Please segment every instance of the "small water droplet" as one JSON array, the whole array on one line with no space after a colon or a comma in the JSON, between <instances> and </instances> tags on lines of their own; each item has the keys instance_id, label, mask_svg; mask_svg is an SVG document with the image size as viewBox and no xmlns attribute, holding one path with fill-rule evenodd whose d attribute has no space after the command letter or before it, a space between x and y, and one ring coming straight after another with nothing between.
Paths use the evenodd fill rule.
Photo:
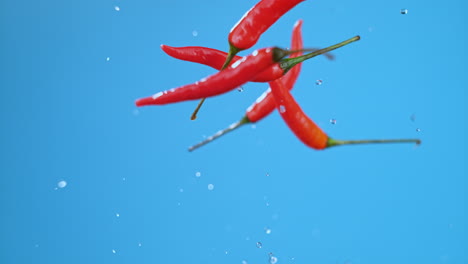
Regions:
<instances>
[{"instance_id":1,"label":"small water droplet","mask_svg":"<svg viewBox=\"0 0 468 264\"><path fill-rule=\"evenodd\" d=\"M194 30L192 32L192 36L197 37L198 35L198 31Z\"/></svg>"},{"instance_id":2,"label":"small water droplet","mask_svg":"<svg viewBox=\"0 0 468 264\"><path fill-rule=\"evenodd\" d=\"M229 253L226 249L224 253L227 255Z\"/></svg>"},{"instance_id":3,"label":"small water droplet","mask_svg":"<svg viewBox=\"0 0 468 264\"><path fill-rule=\"evenodd\" d=\"M337 123L337 120L332 118L331 120L330 118L330 122L333 126L334 125Z\"/></svg>"},{"instance_id":4,"label":"small water droplet","mask_svg":"<svg viewBox=\"0 0 468 264\"><path fill-rule=\"evenodd\" d=\"M116 254L116 250L114 249L112 249L112 253L115 254Z\"/></svg>"},{"instance_id":5,"label":"small water droplet","mask_svg":"<svg viewBox=\"0 0 468 264\"><path fill-rule=\"evenodd\" d=\"M265 231L266 234L271 234L272 230L270 228L266 228Z\"/></svg>"},{"instance_id":6,"label":"small water droplet","mask_svg":"<svg viewBox=\"0 0 468 264\"><path fill-rule=\"evenodd\" d=\"M278 260L277 257L275 257L270 251L269 256L269 262L270 264L274 264L277 263Z\"/></svg>"},{"instance_id":7,"label":"small water droplet","mask_svg":"<svg viewBox=\"0 0 468 264\"><path fill-rule=\"evenodd\" d=\"M266 175L267 177L271 175L267 172Z\"/></svg>"},{"instance_id":8,"label":"small water droplet","mask_svg":"<svg viewBox=\"0 0 468 264\"><path fill-rule=\"evenodd\" d=\"M123 176L122 181L126 181L126 178L124 177Z\"/></svg>"},{"instance_id":9,"label":"small water droplet","mask_svg":"<svg viewBox=\"0 0 468 264\"><path fill-rule=\"evenodd\" d=\"M256 125L254 124L252 124L251 127L252 129L256 129Z\"/></svg>"},{"instance_id":10,"label":"small water droplet","mask_svg":"<svg viewBox=\"0 0 468 264\"><path fill-rule=\"evenodd\" d=\"M115 11L120 11L120 7L118 6L114 6Z\"/></svg>"},{"instance_id":11,"label":"small water droplet","mask_svg":"<svg viewBox=\"0 0 468 264\"><path fill-rule=\"evenodd\" d=\"M184 192L184 190L185 189L181 188L180 187L179 192L183 193L181 192Z\"/></svg>"},{"instance_id":12,"label":"small water droplet","mask_svg":"<svg viewBox=\"0 0 468 264\"><path fill-rule=\"evenodd\" d=\"M67 182L63 180L61 182L60 180L57 184L58 188L63 188L67 186Z\"/></svg>"},{"instance_id":13,"label":"small water droplet","mask_svg":"<svg viewBox=\"0 0 468 264\"><path fill-rule=\"evenodd\" d=\"M245 260L241 260L243 261L240 263L244 264L248 264L249 263Z\"/></svg>"},{"instance_id":14,"label":"small water droplet","mask_svg":"<svg viewBox=\"0 0 468 264\"><path fill-rule=\"evenodd\" d=\"M416 128L416 132L421 132L421 129L420 128Z\"/></svg>"},{"instance_id":15,"label":"small water droplet","mask_svg":"<svg viewBox=\"0 0 468 264\"><path fill-rule=\"evenodd\" d=\"M197 177L201 177L201 172L196 172L195 175Z\"/></svg>"},{"instance_id":16,"label":"small water droplet","mask_svg":"<svg viewBox=\"0 0 468 264\"><path fill-rule=\"evenodd\" d=\"M279 112L281 113L285 113L286 111L286 107L282 105L280 105L279 108Z\"/></svg>"},{"instance_id":17,"label":"small water droplet","mask_svg":"<svg viewBox=\"0 0 468 264\"><path fill-rule=\"evenodd\" d=\"M317 79L319 80L316 80L315 84L318 85L322 85L323 81L321 79Z\"/></svg>"},{"instance_id":18,"label":"small water droplet","mask_svg":"<svg viewBox=\"0 0 468 264\"><path fill-rule=\"evenodd\" d=\"M237 89L238 92L243 92L244 90L242 86L239 86Z\"/></svg>"},{"instance_id":19,"label":"small water droplet","mask_svg":"<svg viewBox=\"0 0 468 264\"><path fill-rule=\"evenodd\" d=\"M267 203L265 204L267 207L270 206L269 202L265 202ZM267 232L267 234L268 234L268 233Z\"/></svg>"},{"instance_id":20,"label":"small water droplet","mask_svg":"<svg viewBox=\"0 0 468 264\"><path fill-rule=\"evenodd\" d=\"M262 248L262 243L261 242L257 242L256 245L257 248Z\"/></svg>"},{"instance_id":21,"label":"small water droplet","mask_svg":"<svg viewBox=\"0 0 468 264\"><path fill-rule=\"evenodd\" d=\"M207 188L209 189L207 190L211 190L210 191L214 189L214 185L212 184L208 184Z\"/></svg>"},{"instance_id":22,"label":"small water droplet","mask_svg":"<svg viewBox=\"0 0 468 264\"><path fill-rule=\"evenodd\" d=\"M110 57L107 57L106 60L107 62L110 61Z\"/></svg>"},{"instance_id":23,"label":"small water droplet","mask_svg":"<svg viewBox=\"0 0 468 264\"><path fill-rule=\"evenodd\" d=\"M408 10L406 9L402 9L401 8L400 13L404 15L408 13Z\"/></svg>"},{"instance_id":24,"label":"small water droplet","mask_svg":"<svg viewBox=\"0 0 468 264\"><path fill-rule=\"evenodd\" d=\"M140 241L138 244L138 247L141 247L142 245L142 243Z\"/></svg>"},{"instance_id":25,"label":"small water droplet","mask_svg":"<svg viewBox=\"0 0 468 264\"><path fill-rule=\"evenodd\" d=\"M118 213L116 213L116 217L119 218L120 216L120 214Z\"/></svg>"}]
</instances>

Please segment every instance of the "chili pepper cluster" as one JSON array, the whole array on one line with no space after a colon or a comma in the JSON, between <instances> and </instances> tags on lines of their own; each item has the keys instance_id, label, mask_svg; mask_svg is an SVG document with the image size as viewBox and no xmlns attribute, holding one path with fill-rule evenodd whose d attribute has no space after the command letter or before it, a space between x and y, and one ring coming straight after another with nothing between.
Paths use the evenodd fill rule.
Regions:
<instances>
[{"instance_id":1,"label":"chili pepper cluster","mask_svg":"<svg viewBox=\"0 0 468 264\"><path fill-rule=\"evenodd\" d=\"M269 47L255 50L249 55L243 57L237 56L239 52L253 47L263 33L283 15L304 0L261 0L248 11L244 15L234 26L228 35L229 49L228 53L205 47L194 46L180 47L172 47L165 45L161 45L161 49L168 55L178 59L207 65L220 71L194 83L159 92L151 96L136 100L136 106L159 105L201 99L200 103L191 118L196 119L196 113L207 97L217 96L235 89L249 82L269 82L269 87L246 111L244 116L238 121L203 141L190 147L189 151L196 149L233 130L245 124L258 122L276 109L294 134L307 146L319 150L334 146L352 144L379 143L412 143L421 144L419 139L361 140L337 140L331 138L304 113L289 91L293 88L301 69L301 63L318 55L325 55L330 59L334 58L328 52L358 40L357 36L323 49L304 49L302 38L302 20L298 20L293 27L290 51L276 47Z\"/></svg>"}]
</instances>

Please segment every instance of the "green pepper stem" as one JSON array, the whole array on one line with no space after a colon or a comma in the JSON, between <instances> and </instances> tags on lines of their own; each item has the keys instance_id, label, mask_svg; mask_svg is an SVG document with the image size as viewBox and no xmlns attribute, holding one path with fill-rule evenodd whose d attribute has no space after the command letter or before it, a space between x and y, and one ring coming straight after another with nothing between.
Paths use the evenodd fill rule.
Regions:
<instances>
[{"instance_id":1,"label":"green pepper stem","mask_svg":"<svg viewBox=\"0 0 468 264\"><path fill-rule=\"evenodd\" d=\"M224 70L229 64L235 56L240 50L231 44L230 45L229 51L228 53L225 61L221 69L222 70ZM202 98L199 102L197 106L193 112L191 116L191 120L195 120L197 118L197 114L202 106L206 98Z\"/></svg>"},{"instance_id":2,"label":"green pepper stem","mask_svg":"<svg viewBox=\"0 0 468 264\"><path fill-rule=\"evenodd\" d=\"M416 145L420 145L422 140L418 139L388 139L378 140L380 139L374 140L338 140L330 138L328 138L327 143L327 148L331 147L344 145L359 144L369 144L400 143L415 143Z\"/></svg>"},{"instance_id":3,"label":"green pepper stem","mask_svg":"<svg viewBox=\"0 0 468 264\"><path fill-rule=\"evenodd\" d=\"M293 66L306 60L322 54L324 54L328 52L344 46L356 41L360 40L360 36L356 36L354 37L349 39L331 46L309 53L308 54L297 57L284 59L280 62L280 66L284 71L285 73L290 70Z\"/></svg>"},{"instance_id":4,"label":"green pepper stem","mask_svg":"<svg viewBox=\"0 0 468 264\"><path fill-rule=\"evenodd\" d=\"M188 150L190 152L214 140L240 127L245 124L250 123L250 121L247 116L245 116L240 120L232 124L227 128L223 130L218 131L218 132L202 141L194 145L189 147Z\"/></svg>"}]
</instances>

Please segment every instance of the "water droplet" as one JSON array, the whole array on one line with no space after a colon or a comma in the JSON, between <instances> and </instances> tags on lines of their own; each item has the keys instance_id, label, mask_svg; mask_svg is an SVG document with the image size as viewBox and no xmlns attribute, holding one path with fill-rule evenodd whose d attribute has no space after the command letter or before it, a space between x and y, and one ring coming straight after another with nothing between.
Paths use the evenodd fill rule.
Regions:
<instances>
[{"instance_id":1,"label":"water droplet","mask_svg":"<svg viewBox=\"0 0 468 264\"><path fill-rule=\"evenodd\" d=\"M243 92L244 90L242 86L239 86L237 89L238 92Z\"/></svg>"},{"instance_id":2,"label":"water droplet","mask_svg":"<svg viewBox=\"0 0 468 264\"><path fill-rule=\"evenodd\" d=\"M208 184L207 188L209 189L207 190L211 190L210 191L214 189L214 185L212 184Z\"/></svg>"},{"instance_id":3,"label":"water droplet","mask_svg":"<svg viewBox=\"0 0 468 264\"><path fill-rule=\"evenodd\" d=\"M323 81L321 79L317 79L319 80L316 80L315 84L318 85L322 85Z\"/></svg>"},{"instance_id":4,"label":"water droplet","mask_svg":"<svg viewBox=\"0 0 468 264\"><path fill-rule=\"evenodd\" d=\"M116 213L116 217L119 218L120 216L120 214L118 213Z\"/></svg>"},{"instance_id":5,"label":"water droplet","mask_svg":"<svg viewBox=\"0 0 468 264\"><path fill-rule=\"evenodd\" d=\"M107 56L106 61L110 61L110 57L108 57Z\"/></svg>"},{"instance_id":6,"label":"water droplet","mask_svg":"<svg viewBox=\"0 0 468 264\"><path fill-rule=\"evenodd\" d=\"M197 37L198 35L198 31L194 30L192 32L192 36Z\"/></svg>"},{"instance_id":7,"label":"water droplet","mask_svg":"<svg viewBox=\"0 0 468 264\"><path fill-rule=\"evenodd\" d=\"M267 172L266 175L268 177L271 175Z\"/></svg>"},{"instance_id":8,"label":"water droplet","mask_svg":"<svg viewBox=\"0 0 468 264\"><path fill-rule=\"evenodd\" d=\"M247 264L249 263L245 260L242 260L242 264Z\"/></svg>"},{"instance_id":9,"label":"water droplet","mask_svg":"<svg viewBox=\"0 0 468 264\"><path fill-rule=\"evenodd\" d=\"M262 248L262 243L261 242L257 242L256 245L257 248Z\"/></svg>"},{"instance_id":10,"label":"water droplet","mask_svg":"<svg viewBox=\"0 0 468 264\"><path fill-rule=\"evenodd\" d=\"M61 182L60 180L57 184L58 188L63 188L67 186L67 182L63 180Z\"/></svg>"},{"instance_id":11,"label":"water droplet","mask_svg":"<svg viewBox=\"0 0 468 264\"><path fill-rule=\"evenodd\" d=\"M272 230L270 228L266 228L265 231L266 234L271 234Z\"/></svg>"},{"instance_id":12,"label":"water droplet","mask_svg":"<svg viewBox=\"0 0 468 264\"><path fill-rule=\"evenodd\" d=\"M120 11L120 7L118 6L114 6L115 11Z\"/></svg>"},{"instance_id":13,"label":"water droplet","mask_svg":"<svg viewBox=\"0 0 468 264\"><path fill-rule=\"evenodd\" d=\"M420 128L416 128L416 132L421 132L421 129Z\"/></svg>"},{"instance_id":14,"label":"water droplet","mask_svg":"<svg viewBox=\"0 0 468 264\"><path fill-rule=\"evenodd\" d=\"M116 254L116 250L114 249L112 249L112 253L115 254Z\"/></svg>"},{"instance_id":15,"label":"water droplet","mask_svg":"<svg viewBox=\"0 0 468 264\"><path fill-rule=\"evenodd\" d=\"M408 10L406 9L402 9L401 8L400 13L404 15L408 13Z\"/></svg>"},{"instance_id":16,"label":"water droplet","mask_svg":"<svg viewBox=\"0 0 468 264\"><path fill-rule=\"evenodd\" d=\"M123 176L122 181L126 181L126 178L124 177Z\"/></svg>"},{"instance_id":17,"label":"water droplet","mask_svg":"<svg viewBox=\"0 0 468 264\"><path fill-rule=\"evenodd\" d=\"M195 175L197 177L201 177L201 172L196 172Z\"/></svg>"},{"instance_id":18,"label":"water droplet","mask_svg":"<svg viewBox=\"0 0 468 264\"><path fill-rule=\"evenodd\" d=\"M142 245L142 243L140 241L138 244L138 247L141 247Z\"/></svg>"},{"instance_id":19,"label":"water droplet","mask_svg":"<svg viewBox=\"0 0 468 264\"><path fill-rule=\"evenodd\" d=\"M286 111L286 107L282 105L280 105L279 108L279 112L281 113L285 113Z\"/></svg>"},{"instance_id":20,"label":"water droplet","mask_svg":"<svg viewBox=\"0 0 468 264\"><path fill-rule=\"evenodd\" d=\"M274 264L277 263L278 260L277 257L275 257L270 251L269 256L269 262L270 264Z\"/></svg>"},{"instance_id":21,"label":"water droplet","mask_svg":"<svg viewBox=\"0 0 468 264\"><path fill-rule=\"evenodd\" d=\"M181 188L180 187L179 192L183 193L181 192L184 192L184 190L185 189Z\"/></svg>"},{"instance_id":22,"label":"water droplet","mask_svg":"<svg viewBox=\"0 0 468 264\"><path fill-rule=\"evenodd\" d=\"M331 120L330 118L330 122L333 126L334 125L337 123L337 120L332 118Z\"/></svg>"},{"instance_id":23,"label":"water droplet","mask_svg":"<svg viewBox=\"0 0 468 264\"><path fill-rule=\"evenodd\" d=\"M254 124L252 124L251 127L251 129L256 129L256 125Z\"/></svg>"}]
</instances>

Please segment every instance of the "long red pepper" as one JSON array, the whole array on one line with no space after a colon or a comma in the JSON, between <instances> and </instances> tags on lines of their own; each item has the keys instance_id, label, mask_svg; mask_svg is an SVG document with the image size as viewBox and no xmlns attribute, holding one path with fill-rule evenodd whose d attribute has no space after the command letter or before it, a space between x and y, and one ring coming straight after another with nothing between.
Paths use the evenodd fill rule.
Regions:
<instances>
[{"instance_id":1,"label":"long red pepper","mask_svg":"<svg viewBox=\"0 0 468 264\"><path fill-rule=\"evenodd\" d=\"M227 57L227 53L219 50L210 48L197 46L177 47L173 47L166 45L161 45L161 49L168 55L177 59L193 62L209 66L215 69L220 70L222 69L222 66ZM274 80L283 76L288 69L282 69L280 62L275 64L258 75L252 82L268 82ZM328 59L333 60L334 56L328 53L322 54L328 58ZM232 59L231 64L243 57L236 56ZM312 51L316 51L320 49L310 49ZM298 50L297 48L294 50ZM297 55L293 57L297 57Z\"/></svg>"},{"instance_id":2,"label":"long red pepper","mask_svg":"<svg viewBox=\"0 0 468 264\"><path fill-rule=\"evenodd\" d=\"M251 48L258 40L263 33L283 15L295 6L305 0L262 0L259 2L243 15L243 17L234 25L229 34L228 38L230 49L227 57L224 65L228 65L231 60L239 51Z\"/></svg>"},{"instance_id":3,"label":"long red pepper","mask_svg":"<svg viewBox=\"0 0 468 264\"><path fill-rule=\"evenodd\" d=\"M275 100L277 109L285 122L295 135L305 144L310 147L318 150L322 150L330 147L342 145L357 144L384 143L414 143L419 144L422 142L418 139L400 139L378 140L336 140L331 138L305 114L288 90L286 88L280 79L270 82L270 87Z\"/></svg>"},{"instance_id":4,"label":"long red pepper","mask_svg":"<svg viewBox=\"0 0 468 264\"><path fill-rule=\"evenodd\" d=\"M292 52L276 48L265 48L256 51L233 64L226 69L192 84L190 84L158 93L150 97L143 98L136 101L136 106L155 105L159 105L197 99L209 97L221 94L230 91L251 80L261 72L286 56L292 53Z\"/></svg>"},{"instance_id":5,"label":"long red pepper","mask_svg":"<svg viewBox=\"0 0 468 264\"><path fill-rule=\"evenodd\" d=\"M275 110L275 102L273 97L272 97L270 89L267 89L251 106L247 108L245 116L241 118L238 122L234 123L227 128L218 132L212 136L197 144L189 147L189 151L192 151L237 128L248 123L254 123L262 119ZM301 33L303 21L299 20L294 24L291 42L291 50L300 50L303 48L302 31ZM293 86L299 75L301 68L301 63L299 63L288 72L281 79L285 84L288 89L292 89ZM296 57L301 56L301 52L291 54L291 57Z\"/></svg>"},{"instance_id":6,"label":"long red pepper","mask_svg":"<svg viewBox=\"0 0 468 264\"><path fill-rule=\"evenodd\" d=\"M225 62L222 67L223 70L229 65L231 60L239 51L247 49L253 46L258 40L261 35L283 15L296 5L305 0L261 0L241 17L241 18L233 27L228 36L228 40L230 48ZM191 116L191 120L195 120L198 112L206 98L203 98L198 104Z\"/></svg>"}]
</instances>

